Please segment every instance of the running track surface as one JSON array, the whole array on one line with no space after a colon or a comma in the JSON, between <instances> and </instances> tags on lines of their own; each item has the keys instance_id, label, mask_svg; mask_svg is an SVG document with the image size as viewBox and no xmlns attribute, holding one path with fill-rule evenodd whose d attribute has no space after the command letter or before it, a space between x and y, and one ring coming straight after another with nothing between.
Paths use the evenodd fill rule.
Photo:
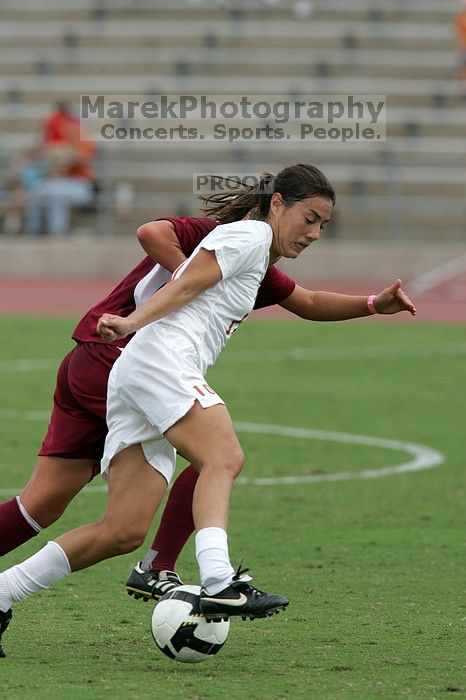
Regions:
<instances>
[{"instance_id":1,"label":"running track surface","mask_svg":"<svg viewBox=\"0 0 466 700\"><path fill-rule=\"evenodd\" d=\"M88 280L84 279L0 279L0 313L15 315L72 314L78 316L82 315L99 300L103 299L119 280L109 279ZM417 307L417 320L425 321L466 324L466 275L463 274L424 293L417 298L413 299ZM380 291L383 285L376 289L363 284L321 283L313 287L312 282L304 282L304 287L350 294L359 294L366 295ZM287 312L276 306L256 313L261 316L273 316L292 317ZM396 320L407 320L411 317L407 313L398 316Z\"/></svg>"}]
</instances>

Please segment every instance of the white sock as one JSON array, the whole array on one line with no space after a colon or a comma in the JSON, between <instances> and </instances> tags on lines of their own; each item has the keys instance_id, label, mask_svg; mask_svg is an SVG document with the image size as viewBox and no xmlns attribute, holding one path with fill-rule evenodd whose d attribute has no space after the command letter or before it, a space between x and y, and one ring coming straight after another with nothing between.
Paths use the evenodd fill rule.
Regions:
<instances>
[{"instance_id":1,"label":"white sock","mask_svg":"<svg viewBox=\"0 0 466 700\"><path fill-rule=\"evenodd\" d=\"M144 571L148 572L151 571L153 561L154 561L158 553L158 551L156 550L150 549L145 556L141 562L141 567Z\"/></svg>"},{"instance_id":2,"label":"white sock","mask_svg":"<svg viewBox=\"0 0 466 700\"><path fill-rule=\"evenodd\" d=\"M0 574L0 610L6 611L11 607L12 603L21 601L40 590L48 588L71 573L70 567L67 556L58 543L50 541L41 550L20 564L14 566Z\"/></svg>"},{"instance_id":3,"label":"white sock","mask_svg":"<svg viewBox=\"0 0 466 700\"><path fill-rule=\"evenodd\" d=\"M30 526L38 532L41 532L42 528L29 514L26 510L21 502L20 497L16 495L16 500L20 511L22 516Z\"/></svg>"},{"instance_id":4,"label":"white sock","mask_svg":"<svg viewBox=\"0 0 466 700\"><path fill-rule=\"evenodd\" d=\"M209 595L214 595L222 590L231 582L234 572L229 559L227 539L227 535L226 531L218 527L209 527L201 529L197 532L195 540L196 550L196 555L200 571L201 585Z\"/></svg>"}]
</instances>

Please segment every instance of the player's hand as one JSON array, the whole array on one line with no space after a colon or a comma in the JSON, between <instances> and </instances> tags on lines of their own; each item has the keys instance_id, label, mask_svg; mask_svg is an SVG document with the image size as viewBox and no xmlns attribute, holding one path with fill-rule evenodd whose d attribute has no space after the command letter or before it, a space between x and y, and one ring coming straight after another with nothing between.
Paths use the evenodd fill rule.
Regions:
<instances>
[{"instance_id":1,"label":"player's hand","mask_svg":"<svg viewBox=\"0 0 466 700\"><path fill-rule=\"evenodd\" d=\"M403 290L401 286L401 280L397 279L390 287L388 287L375 297L374 302L374 306L379 314L394 314L403 311L407 311L414 316L416 315L416 308L408 296Z\"/></svg>"},{"instance_id":2,"label":"player's hand","mask_svg":"<svg viewBox=\"0 0 466 700\"><path fill-rule=\"evenodd\" d=\"M101 337L106 342L111 342L115 340L123 338L134 331L134 329L128 318L110 314L103 314L97 324L97 331Z\"/></svg>"}]
</instances>

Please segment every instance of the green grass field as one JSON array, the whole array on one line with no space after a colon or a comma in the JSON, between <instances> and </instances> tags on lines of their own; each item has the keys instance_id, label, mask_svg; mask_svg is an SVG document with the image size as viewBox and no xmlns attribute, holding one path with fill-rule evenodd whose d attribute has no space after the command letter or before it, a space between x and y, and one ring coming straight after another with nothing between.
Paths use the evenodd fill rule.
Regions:
<instances>
[{"instance_id":1,"label":"green grass field","mask_svg":"<svg viewBox=\"0 0 466 700\"><path fill-rule=\"evenodd\" d=\"M139 553L102 563L17 606L11 626L4 639L8 658L0 660L1 697L10 700L178 698L185 700L234 700L410 698L440 699L466 693L465 661L464 416L466 328L370 319L340 324L315 324L287 321L249 321L236 335L208 379L227 402L236 422L323 431L296 436L243 431L239 432L247 457L244 475L250 479L308 476L309 483L241 484L235 489L230 524L230 551L233 562L251 567L257 586L286 594L292 602L286 611L272 619L233 623L224 649L212 661L194 666L176 664L163 657L153 644L149 627L151 606L124 595L124 582ZM54 363L72 344L67 341L74 319L3 319L0 352L0 479L1 501L21 487L30 473L46 425L54 379ZM82 493L57 524L2 560L2 569L15 563L61 532L100 516L106 503L104 493ZM405 450L405 442L418 444L427 463L436 450L445 461L432 469L362 479L365 472L410 463L416 458ZM179 560L178 570L185 582L198 583L192 541ZM372 440L349 442L348 434L397 441L391 446ZM322 482L340 472L350 472L350 478ZM19 358L35 361L27 363L8 362Z\"/></svg>"}]
</instances>

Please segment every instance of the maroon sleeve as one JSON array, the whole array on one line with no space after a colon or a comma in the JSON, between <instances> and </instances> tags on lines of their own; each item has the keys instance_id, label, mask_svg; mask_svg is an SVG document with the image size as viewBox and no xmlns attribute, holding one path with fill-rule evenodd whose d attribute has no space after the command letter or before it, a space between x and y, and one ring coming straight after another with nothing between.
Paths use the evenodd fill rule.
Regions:
<instances>
[{"instance_id":1,"label":"maroon sleeve","mask_svg":"<svg viewBox=\"0 0 466 700\"><path fill-rule=\"evenodd\" d=\"M183 253L184 253L188 258L203 238L219 224L215 220L207 218L180 217L176 218L170 217L162 217L156 220L170 221L173 225Z\"/></svg>"},{"instance_id":2,"label":"maroon sleeve","mask_svg":"<svg viewBox=\"0 0 466 700\"><path fill-rule=\"evenodd\" d=\"M82 342L94 342L99 343L103 342L96 330L97 321L103 313L111 313L126 317L135 309L134 290L137 284L156 264L148 255L128 274L106 298L98 303L88 311L75 328L72 336L74 340ZM157 220L167 220L173 224L183 252L188 257L206 235L218 225L214 220L206 218L192 218L182 217L178 218L162 217ZM129 337L122 340L114 341L114 343L123 346L129 341Z\"/></svg>"},{"instance_id":3,"label":"maroon sleeve","mask_svg":"<svg viewBox=\"0 0 466 700\"><path fill-rule=\"evenodd\" d=\"M292 294L297 283L273 265L268 268L264 278L259 288L254 308L257 309L281 303Z\"/></svg>"}]
</instances>

